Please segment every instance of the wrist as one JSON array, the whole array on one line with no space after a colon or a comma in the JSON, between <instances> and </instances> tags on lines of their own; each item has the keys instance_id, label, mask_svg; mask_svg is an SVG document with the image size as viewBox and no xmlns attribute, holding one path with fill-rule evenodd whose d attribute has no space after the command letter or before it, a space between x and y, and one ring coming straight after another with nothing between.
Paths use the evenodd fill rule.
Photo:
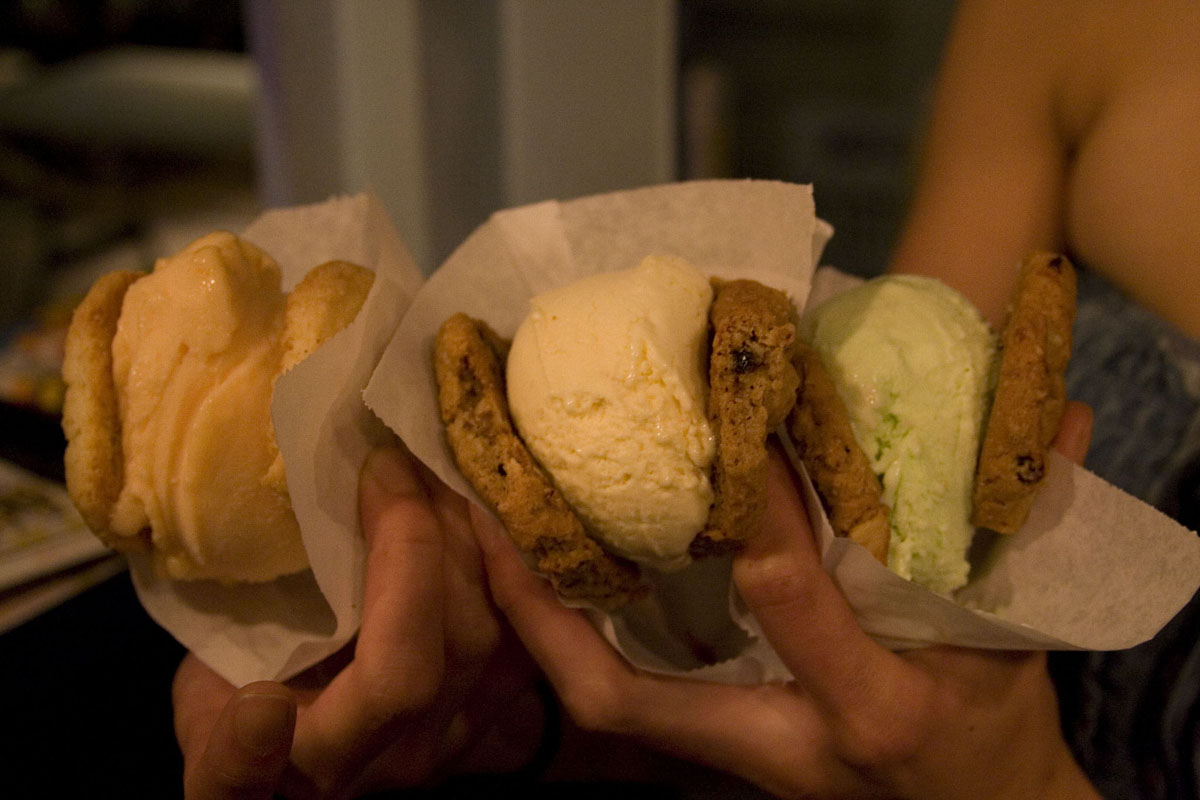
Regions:
<instances>
[{"instance_id":1,"label":"wrist","mask_svg":"<svg viewBox=\"0 0 1200 800\"><path fill-rule=\"evenodd\" d=\"M1047 784L1045 793L1041 796L1055 800L1102 800L1102 796L1094 786L1066 746L1055 763L1050 780Z\"/></svg>"},{"instance_id":2,"label":"wrist","mask_svg":"<svg viewBox=\"0 0 1200 800\"><path fill-rule=\"evenodd\" d=\"M1040 770L1025 772L1026 779L1014 782L997 800L1018 800L1035 797L1045 800L1104 800L1063 741L1043 764ZM1032 757L1028 763L1037 763Z\"/></svg>"}]
</instances>

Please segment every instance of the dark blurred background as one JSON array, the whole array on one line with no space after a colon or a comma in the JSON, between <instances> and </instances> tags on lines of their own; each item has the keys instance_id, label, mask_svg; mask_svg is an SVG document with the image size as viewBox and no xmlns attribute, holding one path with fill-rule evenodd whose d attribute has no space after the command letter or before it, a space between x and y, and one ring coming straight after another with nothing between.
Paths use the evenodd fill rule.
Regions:
<instances>
[{"instance_id":1,"label":"dark blurred background","mask_svg":"<svg viewBox=\"0 0 1200 800\"><path fill-rule=\"evenodd\" d=\"M754 177L813 183L818 215L832 223L837 231L826 252L826 262L860 274L874 274L882 270L907 205L921 126L953 5L949 0L922 2L863 0L688 0L680 4L679 53L681 98L681 174L685 177Z\"/></svg>"},{"instance_id":2,"label":"dark blurred background","mask_svg":"<svg viewBox=\"0 0 1200 800\"><path fill-rule=\"evenodd\" d=\"M930 87L952 6L950 0L630 0L401 1L343 0L14 0L0 5L0 458L61 481L60 380L61 336L71 308L97 275L118 268L144 268L216 227L239 230L265 206L318 201L335 192L377 191L423 269L430 270L490 212L511 205L687 178L752 177L814 183L818 213L837 228L824 261L853 272L870 275L882 269L904 213ZM170 724L169 681L182 650L143 614L123 574L107 578L0 634L0 793L7 797L170 797L179 793L179 761ZM0 610L17 593L0 591Z\"/></svg>"}]
</instances>

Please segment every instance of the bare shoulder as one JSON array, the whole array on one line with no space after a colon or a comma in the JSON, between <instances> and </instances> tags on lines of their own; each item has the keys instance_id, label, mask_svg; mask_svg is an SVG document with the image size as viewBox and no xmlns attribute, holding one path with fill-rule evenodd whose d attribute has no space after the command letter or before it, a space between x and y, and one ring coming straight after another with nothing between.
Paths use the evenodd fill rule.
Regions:
<instances>
[{"instance_id":1,"label":"bare shoulder","mask_svg":"<svg viewBox=\"0 0 1200 800\"><path fill-rule=\"evenodd\" d=\"M1129 0L963 0L957 11L940 72L917 188L890 269L932 275L960 289L996 324L1015 288L1020 260L1036 250L1070 251L1080 263L1105 274L1138 301L1200 338L1200 319L1190 312L1200 300L1200 229L1193 222L1200 214L1200 125L1200 2L1179 0L1148 3Z\"/></svg>"},{"instance_id":2,"label":"bare shoulder","mask_svg":"<svg viewBox=\"0 0 1200 800\"><path fill-rule=\"evenodd\" d=\"M1200 338L1200 321L1193 312L1200 300L1200 229L1193 223L1200 215L1200 125L1200 3L1180 0L1146 3L1090 1L1093 11L1073 34L1081 61L1072 79L1064 83L1064 127L1070 138L1073 158L1067 178L1064 215L1069 245L1083 263L1099 271L1143 304L1193 337Z\"/></svg>"},{"instance_id":3,"label":"bare shoulder","mask_svg":"<svg viewBox=\"0 0 1200 800\"><path fill-rule=\"evenodd\" d=\"M1071 60L1074 46L1065 42L1072 2L1044 3L1033 0L965 0L958 6L943 57L923 146L919 177L907 221L889 266L892 271L922 274L943 280L970 298L993 324L999 325L1014 289L1020 260L1030 251L1062 249L1063 236L1061 195L1067 152L1057 117L1059 86Z\"/></svg>"}]
</instances>

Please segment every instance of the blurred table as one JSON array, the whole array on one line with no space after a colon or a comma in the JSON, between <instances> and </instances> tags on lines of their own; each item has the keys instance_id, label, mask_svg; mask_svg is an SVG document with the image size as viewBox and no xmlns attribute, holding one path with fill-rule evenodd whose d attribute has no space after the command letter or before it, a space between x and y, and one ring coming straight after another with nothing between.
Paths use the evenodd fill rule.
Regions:
<instances>
[{"instance_id":1,"label":"blurred table","mask_svg":"<svg viewBox=\"0 0 1200 800\"><path fill-rule=\"evenodd\" d=\"M173 734L169 684L184 649L148 617L135 596L128 574L116 560L94 558L0 593L0 606L19 608L18 622L0 635L0 784L4 797L175 797L181 795L181 760ZM0 457L53 481L61 480L63 441L56 417L0 404Z\"/></svg>"}]
</instances>

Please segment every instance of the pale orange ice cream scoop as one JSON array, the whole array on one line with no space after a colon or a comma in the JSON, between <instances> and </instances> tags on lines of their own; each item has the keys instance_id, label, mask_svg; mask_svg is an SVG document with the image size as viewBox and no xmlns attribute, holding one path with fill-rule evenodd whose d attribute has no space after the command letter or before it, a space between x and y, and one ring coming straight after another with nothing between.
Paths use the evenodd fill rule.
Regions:
<instances>
[{"instance_id":1,"label":"pale orange ice cream scoop","mask_svg":"<svg viewBox=\"0 0 1200 800\"><path fill-rule=\"evenodd\" d=\"M215 233L198 240L177 256L160 261L151 275L134 283L126 294L113 345L113 371L121 415L126 479L110 521L116 535L132 536L149 527L156 556L171 578L222 577L263 581L308 566L298 526L286 495L266 480L275 452L270 412L273 383L281 368L286 298L280 288L280 269L266 254L226 233Z\"/></svg>"},{"instance_id":2,"label":"pale orange ice cream scoop","mask_svg":"<svg viewBox=\"0 0 1200 800\"><path fill-rule=\"evenodd\" d=\"M116 549L148 551L158 569L170 578L260 582L305 569L309 565L299 526L289 501L282 461L274 437L271 407L275 379L327 336L353 319L371 283L369 271L337 262L314 269L290 298L282 291L280 267L262 250L230 233L216 232L197 240L175 256L158 260L151 274L128 280L110 339L112 413L107 422L78 398L67 404L63 423L75 452L67 455L68 487L96 533ZM94 477L76 463L87 458L89 427L115 427L111 440L113 477L107 503L94 503L86 489ZM63 370L70 392L83 393L77 371L84 343L100 353L106 335L80 321Z\"/></svg>"}]
</instances>

